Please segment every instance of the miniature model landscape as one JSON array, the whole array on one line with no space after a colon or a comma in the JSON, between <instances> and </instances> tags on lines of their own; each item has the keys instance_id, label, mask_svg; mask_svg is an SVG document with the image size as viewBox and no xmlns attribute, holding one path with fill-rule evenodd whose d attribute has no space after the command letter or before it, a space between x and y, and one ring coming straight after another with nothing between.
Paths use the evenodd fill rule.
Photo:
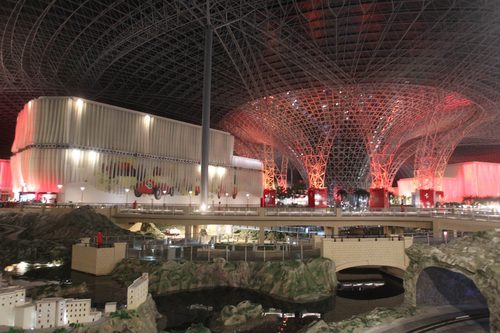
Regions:
<instances>
[{"instance_id":1,"label":"miniature model landscape","mask_svg":"<svg viewBox=\"0 0 500 333\"><path fill-rule=\"evenodd\" d=\"M363 307L366 301L343 298L338 279L335 262L325 258L300 258L292 260L227 260L223 256L189 260L189 255L185 253L183 258L151 260L139 257L127 258L119 261L110 273L102 277L83 274L86 278L106 281L107 285L116 287L105 300L89 296L89 289L98 288L99 283L78 283L77 279L49 282L45 279L28 280L20 279L4 271L4 285L1 289L1 297L15 297L13 307L0 309L10 316L1 316L0 332L15 329L38 329L50 327L55 332L158 332L164 330L172 332L274 332L280 329L284 332L362 332L382 324L389 325L396 320L409 320L423 315L428 307L451 305L475 306L489 310L489 329L492 333L499 329L499 271L498 266L500 230L477 233L437 247L415 244L406 250L410 262L404 277L405 295L401 294L383 298L377 309ZM95 250L98 257L101 250L118 249L117 244L135 235L118 227L105 217L96 213L91 208L83 207L64 215L21 213L0 214L1 236L0 262L3 268L22 262L33 265L68 265L75 250ZM151 225L145 225L139 232L141 237L166 238L165 233ZM46 310L51 307L66 315L49 317ZM358 310L353 317L348 313L343 317L338 312L345 309ZM102 233L104 241L99 247L96 238L97 233ZM82 317L73 317L73 309L82 310ZM133 249L134 244L127 244L127 249ZM38 270L53 269L57 267L45 267ZM344 276L356 275L349 271ZM365 280L365 286L374 283ZM131 289L135 294L131 301Z\"/></svg>"}]
</instances>

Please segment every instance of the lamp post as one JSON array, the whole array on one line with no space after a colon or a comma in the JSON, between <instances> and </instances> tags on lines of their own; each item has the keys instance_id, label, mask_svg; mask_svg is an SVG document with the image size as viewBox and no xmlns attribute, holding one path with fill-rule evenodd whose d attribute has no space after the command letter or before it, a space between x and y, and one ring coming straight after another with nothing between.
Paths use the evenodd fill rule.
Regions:
<instances>
[{"instance_id":1,"label":"lamp post","mask_svg":"<svg viewBox=\"0 0 500 333\"><path fill-rule=\"evenodd\" d=\"M58 196L60 201L62 201L62 190L63 186L62 184L58 184L57 186L58 190Z\"/></svg>"},{"instance_id":2,"label":"lamp post","mask_svg":"<svg viewBox=\"0 0 500 333\"><path fill-rule=\"evenodd\" d=\"M81 193L81 201L83 204L84 195L85 187L83 186L80 187Z\"/></svg>"},{"instance_id":3,"label":"lamp post","mask_svg":"<svg viewBox=\"0 0 500 333\"><path fill-rule=\"evenodd\" d=\"M130 190L129 188L125 188L126 195L126 199L125 206L127 209L128 205L128 195Z\"/></svg>"},{"instance_id":4,"label":"lamp post","mask_svg":"<svg viewBox=\"0 0 500 333\"><path fill-rule=\"evenodd\" d=\"M189 190L188 194L189 192L189 206L191 209L192 199L192 190Z\"/></svg>"},{"instance_id":5,"label":"lamp post","mask_svg":"<svg viewBox=\"0 0 500 333\"><path fill-rule=\"evenodd\" d=\"M163 207L165 210L166 204L166 197L167 191L165 190L162 191L163 195Z\"/></svg>"},{"instance_id":6,"label":"lamp post","mask_svg":"<svg viewBox=\"0 0 500 333\"><path fill-rule=\"evenodd\" d=\"M226 191L225 195L226 199L226 208L228 208L228 197L229 195Z\"/></svg>"},{"instance_id":7,"label":"lamp post","mask_svg":"<svg viewBox=\"0 0 500 333\"><path fill-rule=\"evenodd\" d=\"M246 205L247 207L247 211L249 207L249 199L250 195L248 192L246 195L246 199L247 203Z\"/></svg>"}]
</instances>

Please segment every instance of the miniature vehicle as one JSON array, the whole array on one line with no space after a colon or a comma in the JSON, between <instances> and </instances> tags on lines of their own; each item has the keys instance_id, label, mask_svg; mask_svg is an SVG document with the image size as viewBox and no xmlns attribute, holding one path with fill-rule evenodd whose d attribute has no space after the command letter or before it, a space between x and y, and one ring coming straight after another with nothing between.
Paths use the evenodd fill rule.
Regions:
<instances>
[{"instance_id":1,"label":"miniature vehicle","mask_svg":"<svg viewBox=\"0 0 500 333\"><path fill-rule=\"evenodd\" d=\"M321 313L319 313L303 311L303 312L300 313L300 318L314 317L320 319L321 317Z\"/></svg>"},{"instance_id":2,"label":"miniature vehicle","mask_svg":"<svg viewBox=\"0 0 500 333\"><path fill-rule=\"evenodd\" d=\"M283 314L282 310L273 308L269 308L269 310L263 313L263 316L274 315L275 315L281 318L283 315Z\"/></svg>"},{"instance_id":3,"label":"miniature vehicle","mask_svg":"<svg viewBox=\"0 0 500 333\"><path fill-rule=\"evenodd\" d=\"M137 198L138 197L142 196L142 194L153 194L155 198L155 199L159 200L161 198L162 194L162 190L161 186L155 183L152 179L145 180L147 181L137 183L135 187L134 188L134 194Z\"/></svg>"}]
</instances>

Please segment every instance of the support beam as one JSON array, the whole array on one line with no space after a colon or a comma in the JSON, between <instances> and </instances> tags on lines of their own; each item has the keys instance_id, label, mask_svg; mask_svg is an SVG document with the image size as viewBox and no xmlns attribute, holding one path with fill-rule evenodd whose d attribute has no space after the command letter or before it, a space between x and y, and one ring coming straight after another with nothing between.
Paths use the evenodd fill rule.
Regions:
<instances>
[{"instance_id":1,"label":"support beam","mask_svg":"<svg viewBox=\"0 0 500 333\"><path fill-rule=\"evenodd\" d=\"M185 228L185 240L191 240L192 236L192 225L186 225Z\"/></svg>"},{"instance_id":2,"label":"support beam","mask_svg":"<svg viewBox=\"0 0 500 333\"><path fill-rule=\"evenodd\" d=\"M200 230L201 230L200 225L193 225L192 230L192 238L196 241L200 241L201 243L201 239Z\"/></svg>"},{"instance_id":3,"label":"support beam","mask_svg":"<svg viewBox=\"0 0 500 333\"><path fill-rule=\"evenodd\" d=\"M202 118L202 145L201 168L201 203L202 207L206 206L208 202L208 172L209 160L210 138L210 111L211 89L211 78L212 56L213 30L211 26L207 26L205 33L204 67L203 95Z\"/></svg>"},{"instance_id":4,"label":"support beam","mask_svg":"<svg viewBox=\"0 0 500 333\"><path fill-rule=\"evenodd\" d=\"M260 226L259 229L259 244L264 244L265 238L265 230L263 226Z\"/></svg>"}]
</instances>

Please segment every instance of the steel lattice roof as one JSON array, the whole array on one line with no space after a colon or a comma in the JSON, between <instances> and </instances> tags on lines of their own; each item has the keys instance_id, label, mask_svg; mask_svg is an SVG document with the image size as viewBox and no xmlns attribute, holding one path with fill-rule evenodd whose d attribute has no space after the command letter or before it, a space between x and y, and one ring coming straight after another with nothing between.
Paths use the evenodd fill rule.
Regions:
<instances>
[{"instance_id":1,"label":"steel lattice roof","mask_svg":"<svg viewBox=\"0 0 500 333\"><path fill-rule=\"evenodd\" d=\"M462 141L465 146L490 145L497 148L500 143L500 0L400 0L287 1L263 0L81 1L18 1L4 0L0 9L0 110L3 120L0 124L0 156L9 157L17 113L29 99L43 95L73 95L200 124L203 74L204 29L208 23L214 27L212 98L212 125L231 130L226 121L238 110L265 97L294 92L367 86L380 90L384 87L417 86L456 93L473 102L484 113L484 120ZM354 135L343 127L332 144L337 157L347 151L341 147L351 141ZM361 153L349 163L338 160L335 165L346 163L348 168L362 168L367 159ZM400 125L412 127L410 120Z\"/></svg>"}]
</instances>

